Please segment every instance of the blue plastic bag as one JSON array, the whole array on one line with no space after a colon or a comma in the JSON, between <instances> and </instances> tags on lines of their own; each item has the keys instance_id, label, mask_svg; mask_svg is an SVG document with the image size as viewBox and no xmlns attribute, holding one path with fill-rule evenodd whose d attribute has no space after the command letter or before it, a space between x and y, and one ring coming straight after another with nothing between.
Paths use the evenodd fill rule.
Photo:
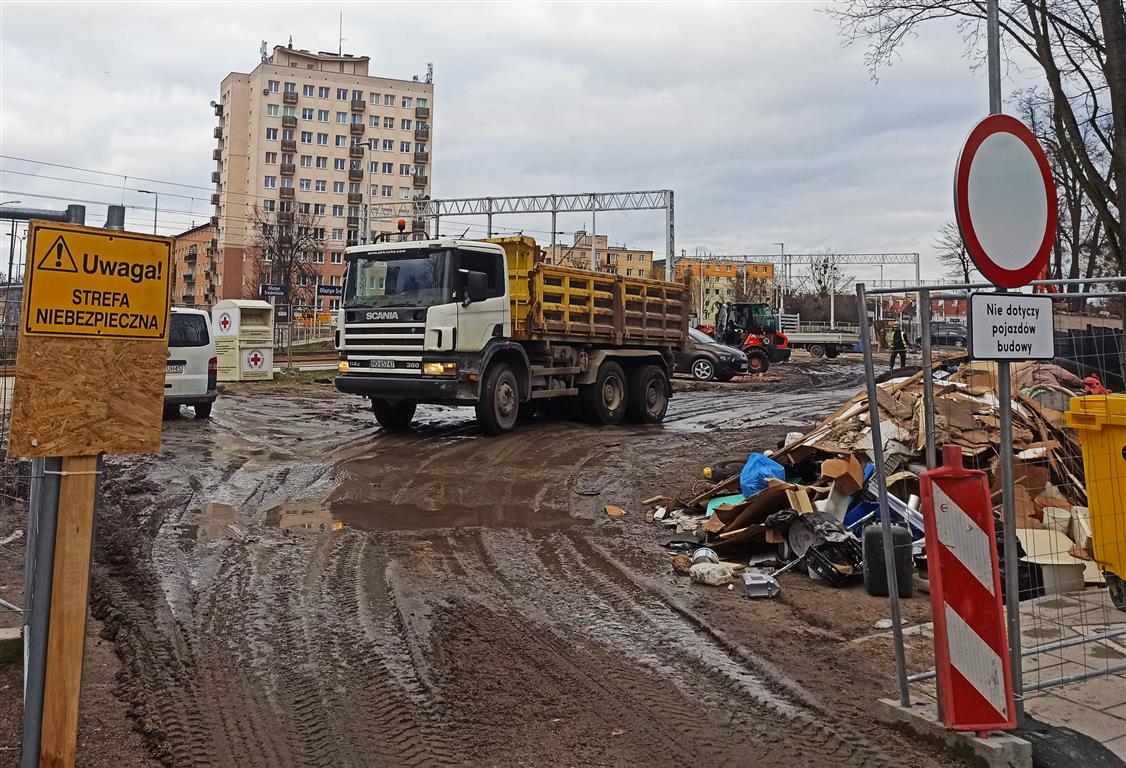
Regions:
<instances>
[{"instance_id":1,"label":"blue plastic bag","mask_svg":"<svg viewBox=\"0 0 1126 768\"><path fill-rule=\"evenodd\" d=\"M740 483L741 491L745 497L750 497L767 487L767 479L773 477L785 481L784 467L763 454L754 453L750 455L740 474Z\"/></svg>"}]
</instances>

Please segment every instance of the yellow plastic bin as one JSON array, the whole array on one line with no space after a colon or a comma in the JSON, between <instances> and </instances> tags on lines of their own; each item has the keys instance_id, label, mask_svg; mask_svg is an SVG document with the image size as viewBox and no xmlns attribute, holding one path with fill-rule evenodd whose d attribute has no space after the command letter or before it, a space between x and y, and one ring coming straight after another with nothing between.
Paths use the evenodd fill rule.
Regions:
<instances>
[{"instance_id":1,"label":"yellow plastic bin","mask_svg":"<svg viewBox=\"0 0 1126 768\"><path fill-rule=\"evenodd\" d=\"M1114 603L1119 609L1126 610L1126 394L1072 397L1066 423L1078 431L1082 450L1094 557L1105 573Z\"/></svg>"}]
</instances>

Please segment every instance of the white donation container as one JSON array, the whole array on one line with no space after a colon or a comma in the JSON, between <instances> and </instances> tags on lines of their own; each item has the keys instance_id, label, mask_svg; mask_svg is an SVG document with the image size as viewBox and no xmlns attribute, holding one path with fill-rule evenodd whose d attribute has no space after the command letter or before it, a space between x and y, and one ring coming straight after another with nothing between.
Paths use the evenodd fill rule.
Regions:
<instances>
[{"instance_id":1,"label":"white donation container","mask_svg":"<svg viewBox=\"0 0 1126 768\"><path fill-rule=\"evenodd\" d=\"M227 299L217 302L212 309L212 323L218 361L218 381L228 381L273 380L273 354L274 326L273 307L267 301Z\"/></svg>"}]
</instances>

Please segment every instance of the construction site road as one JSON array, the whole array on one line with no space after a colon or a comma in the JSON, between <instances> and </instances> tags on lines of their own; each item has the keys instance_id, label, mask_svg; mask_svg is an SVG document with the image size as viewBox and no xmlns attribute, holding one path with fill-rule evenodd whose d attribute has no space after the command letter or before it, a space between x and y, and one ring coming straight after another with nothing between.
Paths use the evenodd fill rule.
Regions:
<instances>
[{"instance_id":1,"label":"construction site road","mask_svg":"<svg viewBox=\"0 0 1126 768\"><path fill-rule=\"evenodd\" d=\"M771 447L791 428L809 424L855 391L861 376L855 365L821 365L815 375L795 369L785 386L718 386L677 393L664 427L597 428L563 419L537 420L500 439L481 436L469 410L421 406L415 429L399 436L381 431L362 399L338 395L329 384L242 386L221 397L209 422L184 417L166 422L160 455L109 460L101 501L91 597L98 642L110 642L116 666L112 695L84 693L79 762L88 765L257 766L491 765L672 766L938 766L958 763L876 723L874 699L893 690L890 647L861 643L888 606L858 589L842 593L793 574L777 601L751 602L735 591L691 585L671 573L658 526L645 523L642 498L690 488L705 462ZM628 510L622 519L606 516L607 503ZM925 617L926 604L915 600L906 610Z\"/></svg>"}]
</instances>

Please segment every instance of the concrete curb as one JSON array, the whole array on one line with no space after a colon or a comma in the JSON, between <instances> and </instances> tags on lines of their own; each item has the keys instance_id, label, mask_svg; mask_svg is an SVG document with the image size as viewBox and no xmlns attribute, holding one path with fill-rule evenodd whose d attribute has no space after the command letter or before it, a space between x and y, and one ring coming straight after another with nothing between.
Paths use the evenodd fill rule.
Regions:
<instances>
[{"instance_id":1,"label":"concrete curb","mask_svg":"<svg viewBox=\"0 0 1126 768\"><path fill-rule=\"evenodd\" d=\"M23 659L24 647L21 627L0 629L0 663L11 663L22 662Z\"/></svg>"},{"instance_id":2,"label":"concrete curb","mask_svg":"<svg viewBox=\"0 0 1126 768\"><path fill-rule=\"evenodd\" d=\"M907 707L901 706L898 700L881 699L876 702L881 721L891 726L907 731L925 740L946 748L953 754L989 768L1032 768L1032 747L1030 742L1007 733L994 732L987 738L979 738L971 732L949 731L937 718L937 708L931 699L922 699Z\"/></svg>"}]
</instances>

